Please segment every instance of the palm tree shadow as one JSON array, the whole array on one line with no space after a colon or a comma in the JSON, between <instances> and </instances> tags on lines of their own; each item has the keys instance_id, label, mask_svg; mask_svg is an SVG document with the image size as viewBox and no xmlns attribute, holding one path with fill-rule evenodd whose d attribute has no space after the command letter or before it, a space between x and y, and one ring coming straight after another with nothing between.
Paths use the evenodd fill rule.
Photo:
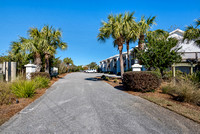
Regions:
<instances>
[{"instance_id":1,"label":"palm tree shadow","mask_svg":"<svg viewBox=\"0 0 200 134\"><path fill-rule=\"evenodd\" d=\"M102 81L102 79L93 77L89 78L85 78L85 80L94 81Z\"/></svg>"}]
</instances>

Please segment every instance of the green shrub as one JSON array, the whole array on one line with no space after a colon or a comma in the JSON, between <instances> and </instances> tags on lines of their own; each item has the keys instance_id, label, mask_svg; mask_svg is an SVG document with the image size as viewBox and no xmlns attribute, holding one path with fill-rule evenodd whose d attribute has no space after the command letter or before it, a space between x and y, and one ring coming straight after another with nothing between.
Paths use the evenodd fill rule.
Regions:
<instances>
[{"instance_id":1,"label":"green shrub","mask_svg":"<svg viewBox=\"0 0 200 134\"><path fill-rule=\"evenodd\" d=\"M33 72L35 73L31 73L31 79L34 79L39 76L48 78L49 80L50 78L50 74L45 72Z\"/></svg>"},{"instance_id":2,"label":"green shrub","mask_svg":"<svg viewBox=\"0 0 200 134\"><path fill-rule=\"evenodd\" d=\"M36 88L43 88L48 87L49 82L50 80L48 78L39 76L37 77L34 78L34 79L36 86Z\"/></svg>"},{"instance_id":3,"label":"green shrub","mask_svg":"<svg viewBox=\"0 0 200 134\"><path fill-rule=\"evenodd\" d=\"M115 83L119 82L118 81L115 77L114 82Z\"/></svg>"},{"instance_id":4,"label":"green shrub","mask_svg":"<svg viewBox=\"0 0 200 134\"><path fill-rule=\"evenodd\" d=\"M163 93L167 93L168 94L173 95L174 99L175 99L179 101L190 102L195 104L200 105L200 89L198 89L197 85L196 85L192 82L188 80L186 81L187 80L183 80L179 81L175 86L173 83L170 83L164 86L162 86L162 89Z\"/></svg>"},{"instance_id":5,"label":"green shrub","mask_svg":"<svg viewBox=\"0 0 200 134\"><path fill-rule=\"evenodd\" d=\"M10 87L10 83L8 83L0 82L0 105L7 104L11 103L13 98L14 98L14 96L12 92L11 91Z\"/></svg>"},{"instance_id":6,"label":"green shrub","mask_svg":"<svg viewBox=\"0 0 200 134\"><path fill-rule=\"evenodd\" d=\"M109 81L110 79L110 78L106 76L104 80Z\"/></svg>"},{"instance_id":7,"label":"green shrub","mask_svg":"<svg viewBox=\"0 0 200 134\"><path fill-rule=\"evenodd\" d=\"M162 76L159 69L157 69L153 71L145 71L148 72L155 74L160 80L162 77Z\"/></svg>"},{"instance_id":8,"label":"green shrub","mask_svg":"<svg viewBox=\"0 0 200 134\"><path fill-rule=\"evenodd\" d=\"M198 72L200 71L196 72L192 74L187 75L187 79L188 79L195 83L195 84L199 84L200 82L200 72Z\"/></svg>"},{"instance_id":9,"label":"green shrub","mask_svg":"<svg viewBox=\"0 0 200 134\"><path fill-rule=\"evenodd\" d=\"M172 82L168 83L166 83L166 84L161 86L162 93L167 94L173 95L175 87L174 83Z\"/></svg>"},{"instance_id":10,"label":"green shrub","mask_svg":"<svg viewBox=\"0 0 200 134\"><path fill-rule=\"evenodd\" d=\"M164 72L164 74L163 78L166 80L172 80L173 76L172 70ZM186 75L181 71L180 70L176 70L175 74L176 78L176 79L181 80L179 79L184 79Z\"/></svg>"},{"instance_id":11,"label":"green shrub","mask_svg":"<svg viewBox=\"0 0 200 134\"><path fill-rule=\"evenodd\" d=\"M101 77L102 79L106 79L104 78L107 76L103 75Z\"/></svg>"},{"instance_id":12,"label":"green shrub","mask_svg":"<svg viewBox=\"0 0 200 134\"><path fill-rule=\"evenodd\" d=\"M18 97L21 98L26 98L31 97L35 94L36 84L34 81L18 80L20 81L17 81L13 83L12 84L11 88L13 93Z\"/></svg>"},{"instance_id":13,"label":"green shrub","mask_svg":"<svg viewBox=\"0 0 200 134\"><path fill-rule=\"evenodd\" d=\"M103 75L102 74L101 79L108 81L110 80L108 76Z\"/></svg>"},{"instance_id":14,"label":"green shrub","mask_svg":"<svg viewBox=\"0 0 200 134\"><path fill-rule=\"evenodd\" d=\"M139 71L141 72L125 72L123 76L123 84L126 89L129 90L144 92L154 91L154 90L160 86L160 82L161 82L158 76L153 73L144 71Z\"/></svg>"}]
</instances>

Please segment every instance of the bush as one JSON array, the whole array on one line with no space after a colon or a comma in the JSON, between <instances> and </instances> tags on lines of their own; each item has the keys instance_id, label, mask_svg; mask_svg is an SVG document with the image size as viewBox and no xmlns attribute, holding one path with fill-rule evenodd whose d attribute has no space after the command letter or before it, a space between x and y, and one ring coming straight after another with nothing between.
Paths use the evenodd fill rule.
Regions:
<instances>
[{"instance_id":1,"label":"bush","mask_svg":"<svg viewBox=\"0 0 200 134\"><path fill-rule=\"evenodd\" d=\"M20 80L21 81L17 81L13 83L12 84L11 88L13 93L18 97L21 98L25 98L32 97L34 95L35 91L36 88L35 83L34 81L30 81Z\"/></svg>"},{"instance_id":2,"label":"bush","mask_svg":"<svg viewBox=\"0 0 200 134\"><path fill-rule=\"evenodd\" d=\"M8 84L3 82L0 82L0 105L7 104L11 103L13 98L14 98L14 96L11 91L9 82Z\"/></svg>"},{"instance_id":3,"label":"bush","mask_svg":"<svg viewBox=\"0 0 200 134\"><path fill-rule=\"evenodd\" d=\"M101 79L108 81L109 81L109 77L108 77L104 75L103 76L102 74Z\"/></svg>"},{"instance_id":4,"label":"bush","mask_svg":"<svg viewBox=\"0 0 200 134\"><path fill-rule=\"evenodd\" d=\"M160 82L161 82L159 78L154 73L145 71L141 71L143 72L128 72L124 73L123 78L123 84L126 89L135 91L146 92L153 91L160 86Z\"/></svg>"},{"instance_id":5,"label":"bush","mask_svg":"<svg viewBox=\"0 0 200 134\"><path fill-rule=\"evenodd\" d=\"M36 86L36 88L43 88L48 87L48 85L50 80L48 78L39 76L35 78L34 79Z\"/></svg>"},{"instance_id":6,"label":"bush","mask_svg":"<svg viewBox=\"0 0 200 134\"><path fill-rule=\"evenodd\" d=\"M104 80L109 81L110 79L110 78L106 76Z\"/></svg>"},{"instance_id":7,"label":"bush","mask_svg":"<svg viewBox=\"0 0 200 134\"><path fill-rule=\"evenodd\" d=\"M49 80L50 78L50 74L45 72L33 72L35 73L31 73L31 79L34 79L39 76L48 78Z\"/></svg>"},{"instance_id":8,"label":"bush","mask_svg":"<svg viewBox=\"0 0 200 134\"><path fill-rule=\"evenodd\" d=\"M196 84L199 84L200 80L200 72L198 70L198 72L191 74L187 75L187 78Z\"/></svg>"},{"instance_id":9,"label":"bush","mask_svg":"<svg viewBox=\"0 0 200 134\"><path fill-rule=\"evenodd\" d=\"M104 78L107 76L103 75L101 77L102 79L106 79Z\"/></svg>"},{"instance_id":10,"label":"bush","mask_svg":"<svg viewBox=\"0 0 200 134\"><path fill-rule=\"evenodd\" d=\"M192 82L188 80L187 81L183 80L179 81L175 86L173 83L170 83L164 86L162 86L162 90L164 94L165 93L172 95L174 98L175 99L179 101L190 102L194 103L195 104L200 105L200 89L198 89L198 87Z\"/></svg>"},{"instance_id":11,"label":"bush","mask_svg":"<svg viewBox=\"0 0 200 134\"><path fill-rule=\"evenodd\" d=\"M162 92L165 94L170 94L170 93L173 89L174 87L169 85L168 83L167 85L163 86L162 87Z\"/></svg>"},{"instance_id":12,"label":"bush","mask_svg":"<svg viewBox=\"0 0 200 134\"><path fill-rule=\"evenodd\" d=\"M164 74L163 79L168 80L172 80L173 76L172 70L164 72ZM180 70L176 70L175 73L176 79L180 80L178 79L184 79L185 78L185 74L181 71Z\"/></svg>"},{"instance_id":13,"label":"bush","mask_svg":"<svg viewBox=\"0 0 200 134\"><path fill-rule=\"evenodd\" d=\"M159 69L157 69L153 71L146 71L154 74L160 79L162 78L162 76Z\"/></svg>"},{"instance_id":14,"label":"bush","mask_svg":"<svg viewBox=\"0 0 200 134\"><path fill-rule=\"evenodd\" d=\"M114 82L115 83L119 82L118 81L115 77Z\"/></svg>"}]
</instances>

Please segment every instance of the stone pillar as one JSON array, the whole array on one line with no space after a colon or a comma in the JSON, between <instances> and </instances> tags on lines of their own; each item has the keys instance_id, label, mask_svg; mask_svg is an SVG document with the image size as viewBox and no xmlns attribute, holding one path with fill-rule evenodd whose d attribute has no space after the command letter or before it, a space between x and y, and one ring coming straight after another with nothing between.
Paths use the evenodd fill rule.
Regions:
<instances>
[{"instance_id":1,"label":"stone pillar","mask_svg":"<svg viewBox=\"0 0 200 134\"><path fill-rule=\"evenodd\" d=\"M36 72L36 68L37 66L33 64L27 64L26 66L25 64L26 70L26 79L30 80L31 78L31 73Z\"/></svg>"},{"instance_id":2,"label":"stone pillar","mask_svg":"<svg viewBox=\"0 0 200 134\"><path fill-rule=\"evenodd\" d=\"M11 82L15 81L16 79L17 67L17 63L15 62L11 62Z\"/></svg>"},{"instance_id":3,"label":"stone pillar","mask_svg":"<svg viewBox=\"0 0 200 134\"><path fill-rule=\"evenodd\" d=\"M3 62L3 65L2 70L4 75L5 75L6 63L7 62Z\"/></svg>"},{"instance_id":4,"label":"stone pillar","mask_svg":"<svg viewBox=\"0 0 200 134\"><path fill-rule=\"evenodd\" d=\"M11 79L11 62L5 62L5 79L8 83Z\"/></svg>"}]
</instances>

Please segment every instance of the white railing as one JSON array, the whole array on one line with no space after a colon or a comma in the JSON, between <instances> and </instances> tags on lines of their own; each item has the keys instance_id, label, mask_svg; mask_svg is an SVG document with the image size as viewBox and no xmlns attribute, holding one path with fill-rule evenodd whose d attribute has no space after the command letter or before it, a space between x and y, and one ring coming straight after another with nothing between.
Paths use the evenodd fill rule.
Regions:
<instances>
[{"instance_id":1,"label":"white railing","mask_svg":"<svg viewBox=\"0 0 200 134\"><path fill-rule=\"evenodd\" d=\"M182 60L193 59L199 59L200 57L200 52L183 52L181 56L182 58Z\"/></svg>"}]
</instances>

